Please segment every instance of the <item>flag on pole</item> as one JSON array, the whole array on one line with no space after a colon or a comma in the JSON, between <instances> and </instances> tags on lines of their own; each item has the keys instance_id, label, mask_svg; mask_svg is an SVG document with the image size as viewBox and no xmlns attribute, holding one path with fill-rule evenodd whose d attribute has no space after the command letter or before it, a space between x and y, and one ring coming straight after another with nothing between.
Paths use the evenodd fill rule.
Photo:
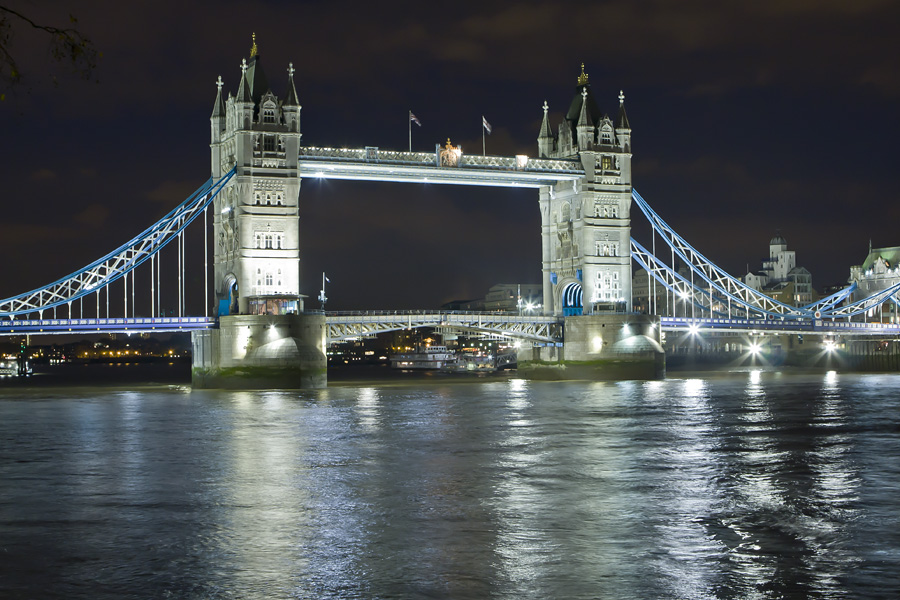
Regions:
<instances>
[{"instance_id":1,"label":"flag on pole","mask_svg":"<svg viewBox=\"0 0 900 600\"><path fill-rule=\"evenodd\" d=\"M422 125L418 118L410 111L409 114L409 119L411 122L415 122L417 125L421 127Z\"/></svg>"},{"instance_id":2,"label":"flag on pole","mask_svg":"<svg viewBox=\"0 0 900 600\"><path fill-rule=\"evenodd\" d=\"M492 133L492 128L491 126L484 116L482 116L484 130L485 129L489 135Z\"/></svg>"}]
</instances>

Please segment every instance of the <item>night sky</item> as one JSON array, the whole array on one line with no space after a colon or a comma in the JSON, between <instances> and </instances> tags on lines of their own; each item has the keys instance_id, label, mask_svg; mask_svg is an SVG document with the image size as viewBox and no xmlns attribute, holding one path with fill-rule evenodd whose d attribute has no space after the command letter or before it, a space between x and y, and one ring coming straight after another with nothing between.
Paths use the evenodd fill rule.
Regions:
<instances>
[{"instance_id":1,"label":"night sky","mask_svg":"<svg viewBox=\"0 0 900 600\"><path fill-rule=\"evenodd\" d=\"M407 149L409 109L424 125L413 130L413 150L429 151L449 137L469 153L481 153L481 116L492 124L487 154L535 156L543 101L548 101L554 130L571 101L583 61L601 109L614 115L622 88L633 133L634 186L663 217L709 259L736 275L758 269L773 236L780 233L812 276L815 289L847 281L850 266L864 260L870 240L875 247L900 245L897 153L900 91L900 3L883 0L769 0L735 3L720 0L442 3L328 2L70 2L16 0L3 3L47 24L65 26L70 12L103 55L91 81L80 80L50 57L46 38L17 25L11 35L25 78L0 104L3 144L0 238L0 299L42 286L81 268L130 239L183 200L210 176L209 123L219 74L234 92L255 31L262 64L275 94L284 96L289 62L294 63L304 145ZM330 276L328 309L432 308L450 300L481 297L496 282L540 282L540 221L535 190L323 181L305 181L300 192L303 293L315 298L323 270ZM634 236L649 242L641 214L632 213Z\"/></svg>"}]
</instances>

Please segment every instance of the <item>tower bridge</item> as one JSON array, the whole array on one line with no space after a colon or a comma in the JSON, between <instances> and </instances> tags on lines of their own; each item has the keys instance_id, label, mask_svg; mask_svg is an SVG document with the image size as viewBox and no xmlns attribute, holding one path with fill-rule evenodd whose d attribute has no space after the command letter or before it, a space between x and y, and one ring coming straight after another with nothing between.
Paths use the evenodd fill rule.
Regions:
<instances>
[{"instance_id":1,"label":"tower bridge","mask_svg":"<svg viewBox=\"0 0 900 600\"><path fill-rule=\"evenodd\" d=\"M805 306L790 306L756 291L709 260L667 224L631 186L632 130L620 91L614 117L602 111L583 66L564 117L554 127L545 101L535 156L488 156L467 154L449 140L431 152L394 151L372 146L354 149L301 145L300 106L294 82L295 69L288 63L283 96L271 91L255 42L248 59L241 62L239 84L228 93L220 76L210 119L211 178L172 212L123 246L79 271L38 289L0 301L0 335L193 330L195 385L320 387L325 384L325 348L332 341L415 327L448 328L521 340L520 364L557 367L576 366L585 376L610 376L610 364L616 363L612 376L660 376L664 356L661 333L708 332L806 334L829 336L897 336L897 324L863 322L881 304L897 304L900 284L883 286L862 298L854 285ZM332 179L531 188L537 190L536 207L540 214L542 313L538 315L412 311L329 313L306 309L300 287L300 192L302 179ZM188 259L184 237L190 223L203 222L203 317L188 314L186 275ZM659 302L656 285L648 298L651 314L632 313L632 263L646 270L664 291L666 302ZM630 236L634 205L652 226L652 243L644 245ZM163 314L161 287L177 290L177 314ZM177 270L163 269L163 250L177 255ZM674 307L669 314L659 314L659 305Z\"/></svg>"}]
</instances>

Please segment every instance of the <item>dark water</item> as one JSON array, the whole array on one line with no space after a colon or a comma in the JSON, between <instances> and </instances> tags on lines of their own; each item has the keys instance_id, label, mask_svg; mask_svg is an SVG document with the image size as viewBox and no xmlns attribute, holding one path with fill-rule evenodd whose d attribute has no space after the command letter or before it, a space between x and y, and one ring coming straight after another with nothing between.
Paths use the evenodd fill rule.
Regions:
<instances>
[{"instance_id":1,"label":"dark water","mask_svg":"<svg viewBox=\"0 0 900 600\"><path fill-rule=\"evenodd\" d=\"M179 385L117 389L90 388L0 389L0 598L672 598L895 598L900 596L900 375L791 375L742 373L644 383L543 383L518 380L384 382L333 387L319 392L201 392Z\"/></svg>"}]
</instances>

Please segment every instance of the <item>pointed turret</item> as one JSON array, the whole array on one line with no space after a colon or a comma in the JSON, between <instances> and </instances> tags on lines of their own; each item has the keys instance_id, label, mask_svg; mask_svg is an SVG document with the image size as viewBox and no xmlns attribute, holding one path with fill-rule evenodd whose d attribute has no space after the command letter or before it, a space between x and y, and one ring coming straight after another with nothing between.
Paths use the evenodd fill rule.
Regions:
<instances>
[{"instance_id":1,"label":"pointed turret","mask_svg":"<svg viewBox=\"0 0 900 600\"><path fill-rule=\"evenodd\" d=\"M221 76L219 76L216 83L217 87L217 96L215 102L213 111L211 115L212 119L220 118L225 119L225 106L222 92L223 82Z\"/></svg>"},{"instance_id":2,"label":"pointed turret","mask_svg":"<svg viewBox=\"0 0 900 600\"><path fill-rule=\"evenodd\" d=\"M576 128L577 132L577 144L580 151L590 150L593 144L594 138L594 126L589 113L587 98L587 87L586 84L582 90L582 103L579 117Z\"/></svg>"},{"instance_id":3,"label":"pointed turret","mask_svg":"<svg viewBox=\"0 0 900 600\"><path fill-rule=\"evenodd\" d=\"M544 114L538 139L539 153L539 157L547 159L553 151L553 135L549 123L548 113L549 107L546 100L544 101L543 108Z\"/></svg>"},{"instance_id":4,"label":"pointed turret","mask_svg":"<svg viewBox=\"0 0 900 600\"><path fill-rule=\"evenodd\" d=\"M217 87L217 95L212 113L210 118L211 124L211 142L215 143L219 141L221 134L225 129L226 117L226 111L222 93L223 82L221 76L219 76L216 83Z\"/></svg>"},{"instance_id":5,"label":"pointed turret","mask_svg":"<svg viewBox=\"0 0 900 600\"><path fill-rule=\"evenodd\" d=\"M247 75L248 65L246 59L242 59L241 69L242 73L235 100L242 103L253 103L253 100Z\"/></svg>"},{"instance_id":6,"label":"pointed turret","mask_svg":"<svg viewBox=\"0 0 900 600\"><path fill-rule=\"evenodd\" d=\"M631 130L630 125L624 106L624 92L620 89L619 100L619 109L616 124L616 129L626 129Z\"/></svg>"},{"instance_id":7,"label":"pointed turret","mask_svg":"<svg viewBox=\"0 0 900 600\"><path fill-rule=\"evenodd\" d=\"M292 63L289 63L288 72L288 89L286 97L282 106L282 111L284 115L284 120L290 131L295 132L299 132L300 122L299 115L301 107L298 100L293 77L295 70Z\"/></svg>"},{"instance_id":8,"label":"pointed turret","mask_svg":"<svg viewBox=\"0 0 900 600\"><path fill-rule=\"evenodd\" d=\"M211 130L211 141L212 157L211 172L217 174L221 164L221 150L220 143L226 128L226 109L222 94L223 81L220 75L216 81L217 89L217 95L212 113L210 118Z\"/></svg>"},{"instance_id":9,"label":"pointed turret","mask_svg":"<svg viewBox=\"0 0 900 600\"><path fill-rule=\"evenodd\" d=\"M619 109L616 124L616 135L619 146L628 153L631 149L631 131L630 124L624 106L624 92L620 89L619 100Z\"/></svg>"}]
</instances>

